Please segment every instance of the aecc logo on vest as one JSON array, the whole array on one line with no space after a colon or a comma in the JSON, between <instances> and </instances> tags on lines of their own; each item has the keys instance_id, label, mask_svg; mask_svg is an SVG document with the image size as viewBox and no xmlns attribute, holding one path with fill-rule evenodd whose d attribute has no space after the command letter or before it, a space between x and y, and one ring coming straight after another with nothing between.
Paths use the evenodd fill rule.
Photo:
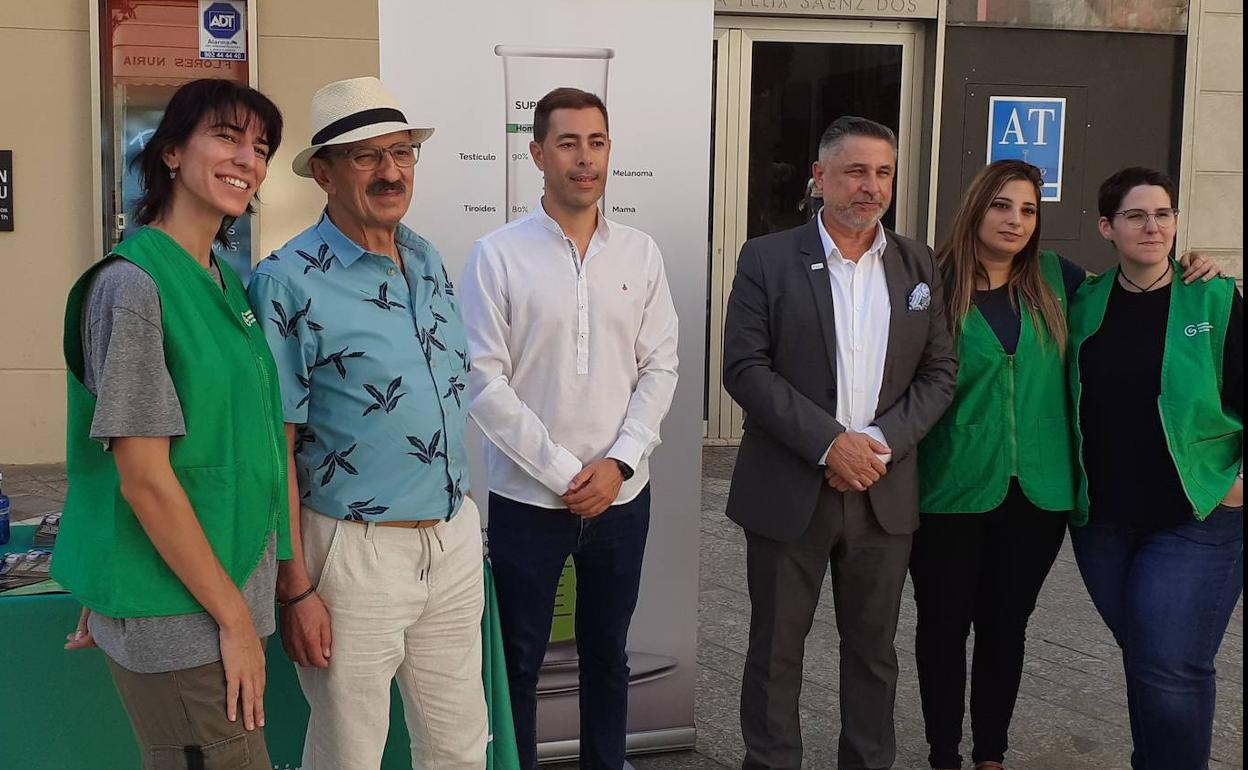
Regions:
<instances>
[{"instance_id":1,"label":"aecc logo on vest","mask_svg":"<svg viewBox=\"0 0 1248 770\"><path fill-rule=\"evenodd\" d=\"M1188 337L1193 337L1201 333L1209 333L1212 329L1212 324L1208 322L1199 322L1201 323L1187 325L1184 330L1184 334Z\"/></svg>"}]
</instances>

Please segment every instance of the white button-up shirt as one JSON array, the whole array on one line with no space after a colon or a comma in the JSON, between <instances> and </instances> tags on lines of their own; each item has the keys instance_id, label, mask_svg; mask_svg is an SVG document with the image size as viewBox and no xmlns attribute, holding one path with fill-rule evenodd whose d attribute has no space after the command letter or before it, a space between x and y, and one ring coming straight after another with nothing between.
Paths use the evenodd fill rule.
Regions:
<instances>
[{"instance_id":1,"label":"white button-up shirt","mask_svg":"<svg viewBox=\"0 0 1248 770\"><path fill-rule=\"evenodd\" d=\"M600 217L584 259L560 227L539 205L530 216L510 223L476 241L459 288L472 368L469 374L470 414L487 438L486 455L489 489L506 498L547 508L566 508L560 498L582 467L605 456L618 459L636 471L622 487L615 504L631 501L649 481L647 457L658 444L660 423L670 407L677 380L677 320L658 247L646 233Z\"/></svg>"},{"instance_id":2,"label":"white button-up shirt","mask_svg":"<svg viewBox=\"0 0 1248 770\"><path fill-rule=\"evenodd\" d=\"M881 443L887 445L883 432L872 423L877 410L886 356L891 316L891 309L883 257L887 244L883 226L878 224L875 238L871 246L857 262L845 259L824 225L821 212L817 218L833 299L836 341L837 404L835 418L848 430L865 433ZM890 456L882 455L886 463Z\"/></svg>"}]
</instances>

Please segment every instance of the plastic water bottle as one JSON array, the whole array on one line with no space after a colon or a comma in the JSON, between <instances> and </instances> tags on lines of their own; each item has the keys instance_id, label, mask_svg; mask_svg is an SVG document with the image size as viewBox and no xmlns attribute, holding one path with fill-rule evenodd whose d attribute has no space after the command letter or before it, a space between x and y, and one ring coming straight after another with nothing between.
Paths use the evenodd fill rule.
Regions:
<instances>
[{"instance_id":1,"label":"plastic water bottle","mask_svg":"<svg viewBox=\"0 0 1248 770\"><path fill-rule=\"evenodd\" d=\"M2 474L0 474L0 546L6 545L10 539L10 499L3 493L2 486Z\"/></svg>"}]
</instances>

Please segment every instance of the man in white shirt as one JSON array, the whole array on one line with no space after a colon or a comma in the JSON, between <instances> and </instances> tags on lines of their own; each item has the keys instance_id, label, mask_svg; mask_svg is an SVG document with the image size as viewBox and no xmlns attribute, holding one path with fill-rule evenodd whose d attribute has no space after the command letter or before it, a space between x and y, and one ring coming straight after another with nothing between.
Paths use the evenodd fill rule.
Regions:
<instances>
[{"instance_id":1,"label":"man in white shirt","mask_svg":"<svg viewBox=\"0 0 1248 770\"><path fill-rule=\"evenodd\" d=\"M576 639L580 671L580 768L619 770L624 766L629 671L625 643L638 592L650 509L648 456L659 442L660 422L669 409L677 379L677 320L657 246L647 234L608 220L598 211L608 173L610 145L607 110L597 95L564 87L547 94L536 106L530 151L545 180L544 194L534 213L486 235L475 244L460 289L472 368L469 376L470 414L487 438L490 557L495 577L521 767L536 769L536 687L551 630L555 594L565 561L572 556L577 574Z\"/></svg>"},{"instance_id":2,"label":"man in white shirt","mask_svg":"<svg viewBox=\"0 0 1248 770\"><path fill-rule=\"evenodd\" d=\"M745 529L751 617L741 700L741 721L746 750L742 770L800 770L803 752L798 713L804 649L825 575L831 574L840 647L840 731L837 770L879 770L892 767L896 753L893 714L898 669L894 640L913 531L918 525L917 443L950 404L956 382L956 355L943 311L939 273L929 247L887 231L879 221L891 204L897 144L891 129L864 118L842 117L824 132L813 172L825 204L814 221L794 229L749 240L742 248L725 322L724 385L747 414L726 513Z\"/></svg>"}]
</instances>

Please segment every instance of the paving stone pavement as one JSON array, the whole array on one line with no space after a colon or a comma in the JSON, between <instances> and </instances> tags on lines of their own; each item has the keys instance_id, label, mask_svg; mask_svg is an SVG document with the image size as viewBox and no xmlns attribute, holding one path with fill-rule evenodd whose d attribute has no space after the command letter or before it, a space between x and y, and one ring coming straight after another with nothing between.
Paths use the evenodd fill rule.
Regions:
<instances>
[{"instance_id":1,"label":"paving stone pavement","mask_svg":"<svg viewBox=\"0 0 1248 770\"><path fill-rule=\"evenodd\" d=\"M1116 646L1087 597L1067 542L1042 592L1031 622L1023 681L1011 732L1010 766L1012 770L1126 770L1129 766L1130 738L1120 660ZM698 674L695 715L698 732L696 751L632 757L635 770L736 770L744 753L736 713L748 625L748 602L744 574L744 538L739 528L723 517L735 449L710 447L704 450L701 524ZM838 719L837 642L831 592L825 589L808 642L801 710L806 749L805 769L834 770ZM1218 657L1218 695L1211 770L1243 770L1243 605L1240 599ZM898 770L924 770L927 766L914 663L914 603L907 585L897 642L901 672L897 696ZM5 490L13 499L14 519L33 518L58 508L64 498L65 476L63 465L3 467ZM575 770L575 763L561 763L552 770Z\"/></svg>"},{"instance_id":2,"label":"paving stone pavement","mask_svg":"<svg viewBox=\"0 0 1248 770\"><path fill-rule=\"evenodd\" d=\"M1010 770L1128 770L1130 737L1120 659L1116 645L1088 599L1067 542L1042 592L1031 622L1023 681L1013 721L1009 762ZM698 737L696 751L630 759L636 770L736 770L744 752L738 721L738 696L748 632L749 607L744 568L745 541L741 529L723 516L736 451L730 448L706 447L703 458L698 660L699 668L695 713ZM807 646L804 683L800 706L806 752L804 767L814 770L834 770L838 729L838 643L830 588L825 586ZM1240 599L1218 658L1218 699L1211 770L1243 770L1243 607ZM915 613L911 589L907 583L897 641L900 671L897 700L898 770L926 770L927 745L924 741L914 660ZM574 770L576 764L564 763L557 770Z\"/></svg>"},{"instance_id":3,"label":"paving stone pavement","mask_svg":"<svg viewBox=\"0 0 1248 770\"><path fill-rule=\"evenodd\" d=\"M59 511L65 498L66 478L64 465L59 464L43 465L0 465L0 473L4 477L0 485L10 500L11 508L10 517L13 522L39 518L48 513Z\"/></svg>"}]
</instances>

